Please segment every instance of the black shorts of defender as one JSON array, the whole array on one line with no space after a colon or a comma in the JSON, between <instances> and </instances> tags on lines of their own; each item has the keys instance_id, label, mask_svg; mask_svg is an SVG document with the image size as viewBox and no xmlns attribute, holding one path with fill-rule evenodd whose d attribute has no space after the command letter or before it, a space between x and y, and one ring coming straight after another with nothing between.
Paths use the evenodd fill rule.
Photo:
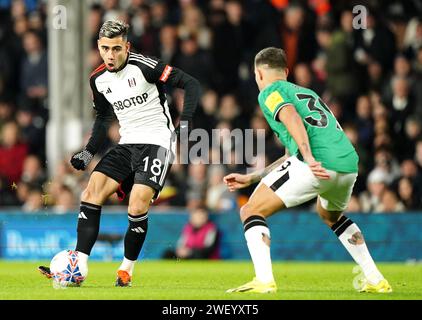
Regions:
<instances>
[{"instance_id":1,"label":"black shorts of defender","mask_svg":"<svg viewBox=\"0 0 422 320\"><path fill-rule=\"evenodd\" d=\"M167 175L169 171L174 157L173 153L169 150L160 146L151 144L119 144L112 148L100 161L97 165L94 170L102 173L118 182L120 184L119 188L124 187L123 193L129 193L133 184L141 184L149 186L155 190L154 200L158 198L159 194L163 187Z\"/></svg>"}]
</instances>

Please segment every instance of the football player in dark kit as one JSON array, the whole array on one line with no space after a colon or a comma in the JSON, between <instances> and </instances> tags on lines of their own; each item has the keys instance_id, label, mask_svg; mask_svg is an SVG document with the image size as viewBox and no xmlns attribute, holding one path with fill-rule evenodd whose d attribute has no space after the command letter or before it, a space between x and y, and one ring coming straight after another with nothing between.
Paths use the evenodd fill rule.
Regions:
<instances>
[{"instance_id":1,"label":"football player in dark kit","mask_svg":"<svg viewBox=\"0 0 422 320\"><path fill-rule=\"evenodd\" d=\"M124 258L117 272L116 286L130 286L135 263L141 251L148 230L148 212L150 204L157 198L163 186L168 172L175 155L175 142L180 130L189 129L200 95L200 85L198 81L181 70L166 64L155 58L131 52L127 36L129 26L123 22L110 20L104 23L99 31L98 48L104 62L91 75L90 80L96 117L89 142L83 150L73 155L70 162L75 169L84 170L102 145L107 135L107 129L115 113L120 125L120 143L111 149L100 161L91 174L87 187L82 193L77 230L77 243L75 249L78 253L80 263L86 263L98 236L102 204L116 191L121 191L122 184L131 187L128 209L129 225L124 238ZM172 122L164 90L165 83L185 90L184 104L179 126L175 129ZM40 271L47 276L51 275L48 267L39 267Z\"/></svg>"}]
</instances>

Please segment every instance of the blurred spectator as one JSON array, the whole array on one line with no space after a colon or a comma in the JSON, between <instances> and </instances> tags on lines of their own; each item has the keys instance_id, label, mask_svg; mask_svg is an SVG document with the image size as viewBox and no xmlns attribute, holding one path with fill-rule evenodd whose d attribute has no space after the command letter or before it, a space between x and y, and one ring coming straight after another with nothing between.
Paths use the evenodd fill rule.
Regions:
<instances>
[{"instance_id":1,"label":"blurred spectator","mask_svg":"<svg viewBox=\"0 0 422 320\"><path fill-rule=\"evenodd\" d=\"M404 54L400 53L395 58L393 71L389 80L390 84L384 88L382 88L385 96L389 98L393 95L392 91L394 79L397 78L404 78L408 80L410 89L413 96L413 87L415 83L416 79L415 80L415 75L412 70L412 67L409 60Z\"/></svg>"},{"instance_id":2,"label":"blurred spectator","mask_svg":"<svg viewBox=\"0 0 422 320\"><path fill-rule=\"evenodd\" d=\"M393 95L390 100L386 101L386 105L391 112L392 128L394 133L398 135L398 138L403 139L405 134L404 132L406 119L415 111L415 102L412 96L410 91L409 82L407 78L399 77L395 77L392 82L393 88Z\"/></svg>"},{"instance_id":3,"label":"blurred spectator","mask_svg":"<svg viewBox=\"0 0 422 320\"><path fill-rule=\"evenodd\" d=\"M263 141L259 141L258 130L265 131L265 156L267 156L269 160L269 164L280 158L284 151L278 138L274 135L272 133L267 122L261 113L258 113L253 116L250 122L250 127L253 131L253 139L255 140L249 141L246 140L247 136L245 136L245 145L249 148L253 147L254 154L258 154L257 149L259 143Z\"/></svg>"},{"instance_id":4,"label":"blurred spectator","mask_svg":"<svg viewBox=\"0 0 422 320\"><path fill-rule=\"evenodd\" d=\"M23 164L27 154L28 150L28 146L24 143L21 142L19 129L16 122L10 121L3 125L1 129L0 144L0 175L6 178L9 184L16 183L20 181L23 170Z\"/></svg>"},{"instance_id":5,"label":"blurred spectator","mask_svg":"<svg viewBox=\"0 0 422 320\"><path fill-rule=\"evenodd\" d=\"M22 63L21 72L21 87L24 97L28 98L30 104L30 108L34 111L38 111L46 106L44 100L47 96L47 90L48 84L47 77L48 67L47 56L40 39L38 35L31 31L27 31L23 37L23 45L26 55Z\"/></svg>"},{"instance_id":6,"label":"blurred spectator","mask_svg":"<svg viewBox=\"0 0 422 320\"><path fill-rule=\"evenodd\" d=\"M45 161L45 133L46 135L45 126L46 124L44 119L39 115L37 115L24 105L19 107L16 114L16 120L20 128L21 132L22 139L28 144L28 148L29 153L37 155L40 159L40 160Z\"/></svg>"},{"instance_id":7,"label":"blurred spectator","mask_svg":"<svg viewBox=\"0 0 422 320\"><path fill-rule=\"evenodd\" d=\"M44 24L45 24L44 18L41 12L42 11L32 11L28 16L28 26L31 31L33 31L38 34L42 43L42 46L45 47L47 43L47 31Z\"/></svg>"},{"instance_id":8,"label":"blurred spectator","mask_svg":"<svg viewBox=\"0 0 422 320\"><path fill-rule=\"evenodd\" d=\"M416 148L415 157L416 163L420 172L422 172L422 139L419 139L416 144Z\"/></svg>"},{"instance_id":9,"label":"blurred spectator","mask_svg":"<svg viewBox=\"0 0 422 320\"><path fill-rule=\"evenodd\" d=\"M411 62L407 56L403 54L398 54L396 57L394 64L394 73L399 76L404 77L406 77L410 79L412 86L414 79L414 71L412 68Z\"/></svg>"},{"instance_id":10,"label":"blurred spectator","mask_svg":"<svg viewBox=\"0 0 422 320\"><path fill-rule=\"evenodd\" d=\"M413 179L417 178L418 174L418 169L417 165L415 161L411 159L406 159L402 161L400 171L402 177Z\"/></svg>"},{"instance_id":11,"label":"blurred spectator","mask_svg":"<svg viewBox=\"0 0 422 320\"><path fill-rule=\"evenodd\" d=\"M344 118L344 110L345 108L341 100L334 97L330 97L327 101L326 99L326 103L330 110L336 118L337 120L340 124L347 120L345 119Z\"/></svg>"},{"instance_id":12,"label":"blurred spectator","mask_svg":"<svg viewBox=\"0 0 422 320\"><path fill-rule=\"evenodd\" d=\"M386 71L383 68L381 64L377 61L373 59L369 59L367 63L367 75L368 75L366 87L370 90L384 91L386 86L387 86L387 80L385 79L385 75Z\"/></svg>"},{"instance_id":13,"label":"blurred spectator","mask_svg":"<svg viewBox=\"0 0 422 320\"><path fill-rule=\"evenodd\" d=\"M214 30L218 27L222 25L226 21L225 0L210 0L212 1L208 1L208 7L206 12L207 22L211 29Z\"/></svg>"},{"instance_id":14,"label":"blurred spectator","mask_svg":"<svg viewBox=\"0 0 422 320\"><path fill-rule=\"evenodd\" d=\"M416 53L416 57L414 61L413 68L419 77L420 78L421 73L422 75L422 44L419 49L418 49Z\"/></svg>"},{"instance_id":15,"label":"blurred spectator","mask_svg":"<svg viewBox=\"0 0 422 320\"><path fill-rule=\"evenodd\" d=\"M367 181L367 191L362 192L359 197L360 202L362 206L362 211L367 213L370 212L374 212L380 206L382 199L383 194L387 188L388 182L388 175L382 170L378 168L372 171L369 175Z\"/></svg>"},{"instance_id":16,"label":"blurred spectator","mask_svg":"<svg viewBox=\"0 0 422 320\"><path fill-rule=\"evenodd\" d=\"M400 183L400 179L407 179L411 182L413 187L412 190L413 195L412 196L419 200L415 203L421 204L422 198L422 170L418 169L416 162L412 159L405 159L401 164L401 175L399 181L394 183L397 185ZM422 208L422 205L419 205L419 208Z\"/></svg>"},{"instance_id":17,"label":"blurred spectator","mask_svg":"<svg viewBox=\"0 0 422 320\"><path fill-rule=\"evenodd\" d=\"M201 205L205 196L206 190L206 186L207 180L206 182L207 175L206 177L207 168L205 164L201 163L192 163L188 165L187 187L187 191L186 195L187 207L191 209L196 208Z\"/></svg>"},{"instance_id":18,"label":"blurred spectator","mask_svg":"<svg viewBox=\"0 0 422 320\"><path fill-rule=\"evenodd\" d=\"M186 206L186 194L188 189L187 184L186 169L186 165L182 165L180 159L179 154L177 160L175 160L171 167L168 175L163 189L158 200L154 203L155 205L159 201L160 204L168 205L173 206ZM191 193L191 198L196 198L197 196ZM161 198L164 197L164 199Z\"/></svg>"},{"instance_id":19,"label":"blurred spectator","mask_svg":"<svg viewBox=\"0 0 422 320\"><path fill-rule=\"evenodd\" d=\"M305 63L300 63L295 66L294 73L294 81L297 85L314 90L316 93L322 95L323 92L325 88L324 89L324 84L316 78L311 69L309 65Z\"/></svg>"},{"instance_id":20,"label":"blurred spectator","mask_svg":"<svg viewBox=\"0 0 422 320\"><path fill-rule=\"evenodd\" d=\"M213 152L215 153L214 158L218 152L219 157L219 162L216 163L221 163L225 164L234 162L235 157L233 157L232 151L235 150L235 144L240 142L236 139L232 139L232 130L233 128L228 121L222 121L218 122L215 132L218 133L212 136L215 141L213 147Z\"/></svg>"},{"instance_id":21,"label":"blurred spectator","mask_svg":"<svg viewBox=\"0 0 422 320\"><path fill-rule=\"evenodd\" d=\"M389 148L380 148L375 151L374 161L375 165L374 171L378 169L383 171L387 178L387 184L391 184L396 178L400 176L400 168L395 156L393 154Z\"/></svg>"},{"instance_id":22,"label":"blurred spectator","mask_svg":"<svg viewBox=\"0 0 422 320\"><path fill-rule=\"evenodd\" d=\"M399 212L403 212L405 208L403 204L399 199L397 195L394 191L390 189L386 189L383 193L382 196L381 203L376 207L375 212L383 212L390 213Z\"/></svg>"},{"instance_id":23,"label":"blurred spectator","mask_svg":"<svg viewBox=\"0 0 422 320\"><path fill-rule=\"evenodd\" d=\"M216 76L215 82L217 90L220 94L231 92L237 88L239 77L239 70L241 63L245 61L250 54L251 48L251 37L254 37L249 23L244 18L243 7L241 1L235 0L230 0L225 3L225 8L226 17L225 21L213 29L212 48L212 53L214 61Z\"/></svg>"},{"instance_id":24,"label":"blurred spectator","mask_svg":"<svg viewBox=\"0 0 422 320\"><path fill-rule=\"evenodd\" d=\"M17 200L15 204L13 205L17 205L22 206L26 201L28 197L30 189L33 187L27 183L20 181L16 186L16 196Z\"/></svg>"},{"instance_id":25,"label":"blurred spectator","mask_svg":"<svg viewBox=\"0 0 422 320\"><path fill-rule=\"evenodd\" d=\"M25 159L23 163L23 170L21 178L21 181L34 185L42 186L46 180L46 176L44 170L38 157L34 155L28 155Z\"/></svg>"},{"instance_id":26,"label":"blurred spectator","mask_svg":"<svg viewBox=\"0 0 422 320\"><path fill-rule=\"evenodd\" d=\"M391 69L396 51L396 47L394 35L379 17L376 17L377 12L370 10L367 19L367 28L358 30L357 37L357 49L355 52L355 59L361 64L367 65L371 61L375 61L380 64L381 70L387 70Z\"/></svg>"},{"instance_id":27,"label":"blurred spectator","mask_svg":"<svg viewBox=\"0 0 422 320\"><path fill-rule=\"evenodd\" d=\"M342 104L345 105L345 117L350 119L353 113L353 104L357 94L359 87L356 82L355 68L352 50L352 45L350 42L351 32L350 27L352 23L353 16L351 12L345 11L342 16L343 20L347 20L347 29L340 29L334 32L329 25L320 27L317 31L317 37L319 45L325 50L327 57L326 67L327 75L327 90L335 97L341 100Z\"/></svg>"},{"instance_id":28,"label":"blurred spectator","mask_svg":"<svg viewBox=\"0 0 422 320\"><path fill-rule=\"evenodd\" d=\"M125 10L130 13L133 13L142 6L146 4L147 2L151 2L150 1L144 0L127 0L125 1L121 1L123 6L125 6Z\"/></svg>"},{"instance_id":29,"label":"blurred spectator","mask_svg":"<svg viewBox=\"0 0 422 320\"><path fill-rule=\"evenodd\" d=\"M0 131L3 126L6 123L13 120L13 105L9 102L4 100L0 100Z\"/></svg>"},{"instance_id":30,"label":"blurred spectator","mask_svg":"<svg viewBox=\"0 0 422 320\"><path fill-rule=\"evenodd\" d=\"M24 0L13 0L15 1L11 1L11 11L10 9L11 17L14 19L25 16L27 14L27 10L26 5Z\"/></svg>"},{"instance_id":31,"label":"blurred spectator","mask_svg":"<svg viewBox=\"0 0 422 320\"><path fill-rule=\"evenodd\" d=\"M25 201L22 206L22 210L29 213L41 211L44 207L44 198L43 193L41 188L37 187L34 186L29 188Z\"/></svg>"},{"instance_id":32,"label":"blurred spectator","mask_svg":"<svg viewBox=\"0 0 422 320\"><path fill-rule=\"evenodd\" d=\"M404 177L399 180L398 185L398 194L401 201L404 205L405 209L410 211L419 209L422 205L420 195L419 195L415 192L413 183L412 182L409 178L404 178Z\"/></svg>"},{"instance_id":33,"label":"blurred spectator","mask_svg":"<svg viewBox=\"0 0 422 320\"><path fill-rule=\"evenodd\" d=\"M202 128L206 130L210 135L212 131L216 126L217 122L216 115L219 102L219 98L217 92L211 89L208 89L203 92L200 105L197 109L194 116L194 124L195 128Z\"/></svg>"},{"instance_id":34,"label":"blurred spectator","mask_svg":"<svg viewBox=\"0 0 422 320\"><path fill-rule=\"evenodd\" d=\"M95 70L98 66L102 64L101 56L100 56L97 48L95 47L89 51L88 58L89 63L90 67L90 70Z\"/></svg>"},{"instance_id":35,"label":"blurred spectator","mask_svg":"<svg viewBox=\"0 0 422 320\"><path fill-rule=\"evenodd\" d=\"M187 4L185 7L182 7L182 17L180 23L178 27L178 35L181 40L183 40L191 37L195 39L198 47L203 50L208 50L211 46L211 39L212 35L210 29L207 27L205 18L202 12L199 8L194 5Z\"/></svg>"},{"instance_id":36,"label":"blurred spectator","mask_svg":"<svg viewBox=\"0 0 422 320\"><path fill-rule=\"evenodd\" d=\"M52 211L55 213L67 213L71 211L76 209L77 205L78 202L70 188L64 185L63 184L60 188L60 192L58 192L57 196L54 202L54 206L52 207Z\"/></svg>"},{"instance_id":37,"label":"blurred spectator","mask_svg":"<svg viewBox=\"0 0 422 320\"><path fill-rule=\"evenodd\" d=\"M220 259L219 236L218 228L215 223L209 220L208 212L202 208L197 208L190 213L189 222L184 227L181 235L177 243L175 253L170 250L164 253L163 257L166 258L191 259Z\"/></svg>"},{"instance_id":38,"label":"blurred spectator","mask_svg":"<svg viewBox=\"0 0 422 320\"><path fill-rule=\"evenodd\" d=\"M414 57L416 56L418 51L422 46L422 18L420 17L414 17L408 22L405 34L404 43L403 43L407 53L409 56Z\"/></svg>"},{"instance_id":39,"label":"blurred spectator","mask_svg":"<svg viewBox=\"0 0 422 320\"><path fill-rule=\"evenodd\" d=\"M104 10L104 14L103 21L117 19L120 13L120 5L119 0L102 0L102 2L101 3Z\"/></svg>"},{"instance_id":40,"label":"blurred spectator","mask_svg":"<svg viewBox=\"0 0 422 320\"><path fill-rule=\"evenodd\" d=\"M365 190L366 186L366 178L369 172L369 170L372 166L371 155L370 151L361 144L359 142L359 133L356 125L350 123L346 123L343 127L344 132L351 142L359 156L359 162L358 175L357 180L353 189L358 192Z\"/></svg>"},{"instance_id":41,"label":"blurred spectator","mask_svg":"<svg viewBox=\"0 0 422 320\"><path fill-rule=\"evenodd\" d=\"M128 37L128 41L132 44L132 50L147 55L157 56L159 52L159 46L158 42L159 38L159 30L152 25L151 16L151 8L147 5L142 5L135 13L131 20Z\"/></svg>"},{"instance_id":42,"label":"blurred spectator","mask_svg":"<svg viewBox=\"0 0 422 320\"><path fill-rule=\"evenodd\" d=\"M209 166L208 173L208 183L206 191L206 205L208 209L215 211L223 211L237 208L236 198L236 194L229 192L226 186L223 182L223 179L226 173L224 167L225 166L214 164Z\"/></svg>"},{"instance_id":43,"label":"blurred spectator","mask_svg":"<svg viewBox=\"0 0 422 320\"><path fill-rule=\"evenodd\" d=\"M104 14L103 9L100 5L93 5L90 10L89 13L89 31L91 42L91 47L96 49L97 53L98 52L96 48L97 47L97 43L98 35L102 22L103 14ZM92 69L93 71L97 65L98 67L98 64Z\"/></svg>"},{"instance_id":44,"label":"blurred spectator","mask_svg":"<svg viewBox=\"0 0 422 320\"><path fill-rule=\"evenodd\" d=\"M160 46L159 51L159 55L161 60L168 64L173 64L173 60L177 52L178 48L177 30L176 27L170 25L166 25L161 28L159 36L160 40L159 44Z\"/></svg>"},{"instance_id":45,"label":"blurred spectator","mask_svg":"<svg viewBox=\"0 0 422 320\"><path fill-rule=\"evenodd\" d=\"M78 199L82 191L86 186L89 176L90 171L86 172L82 171L77 171L71 168L69 160L70 156L65 158L58 163L55 171L52 176L53 176L52 180L51 180L44 184L44 189L46 194L48 195L47 202L50 205L54 205L55 200L59 198L59 194L63 186L69 188ZM98 163L95 158L92 162Z\"/></svg>"},{"instance_id":46,"label":"blurred spectator","mask_svg":"<svg viewBox=\"0 0 422 320\"><path fill-rule=\"evenodd\" d=\"M245 129L247 125L247 120L242 112L242 109L238 101L237 97L233 94L226 94L221 97L220 102L220 106L218 111L215 117L220 121L224 121L229 123L232 128L238 128Z\"/></svg>"},{"instance_id":47,"label":"blurred spectator","mask_svg":"<svg viewBox=\"0 0 422 320\"><path fill-rule=\"evenodd\" d=\"M362 95L357 99L356 108L356 122L358 133L359 138L358 139L358 144L365 148L372 148L373 141L374 137L374 126L372 116L372 107L370 99L367 95Z\"/></svg>"},{"instance_id":48,"label":"blurred spectator","mask_svg":"<svg viewBox=\"0 0 422 320\"><path fill-rule=\"evenodd\" d=\"M283 26L279 27L281 31L282 44L286 52L288 68L293 72L295 64L302 62L310 62L315 54L316 43L315 36L310 30L309 17L310 12L303 9L305 8L291 4L284 12L283 21Z\"/></svg>"},{"instance_id":49,"label":"blurred spectator","mask_svg":"<svg viewBox=\"0 0 422 320\"><path fill-rule=\"evenodd\" d=\"M180 51L174 58L173 62L174 66L178 67L194 77L200 82L203 87L209 87L211 83L212 77L213 63L211 58L209 52L199 48L197 37L193 35L188 35L183 38L181 38Z\"/></svg>"},{"instance_id":50,"label":"blurred spectator","mask_svg":"<svg viewBox=\"0 0 422 320\"><path fill-rule=\"evenodd\" d=\"M159 1L154 1L150 4L151 6L151 24L153 27L158 29L163 27L168 21L167 17L168 13L168 8L166 2L161 0L157 0Z\"/></svg>"},{"instance_id":51,"label":"blurred spectator","mask_svg":"<svg viewBox=\"0 0 422 320\"><path fill-rule=\"evenodd\" d=\"M348 204L348 206L346 210L346 212L354 212L358 213L362 211L362 207L360 203L359 199L356 195L352 195Z\"/></svg>"},{"instance_id":52,"label":"blurred spectator","mask_svg":"<svg viewBox=\"0 0 422 320\"><path fill-rule=\"evenodd\" d=\"M409 116L406 121L404 131L405 131L405 135L403 139L397 145L396 151L399 159L402 160L410 158L415 154L416 148L415 150L416 143L422 136L422 122L418 117L414 116Z\"/></svg>"},{"instance_id":53,"label":"blurred spectator","mask_svg":"<svg viewBox=\"0 0 422 320\"><path fill-rule=\"evenodd\" d=\"M16 194L16 190L18 187L18 185L10 185L6 178L5 178L0 175L0 206L4 207L5 206L15 206L20 204Z\"/></svg>"}]
</instances>

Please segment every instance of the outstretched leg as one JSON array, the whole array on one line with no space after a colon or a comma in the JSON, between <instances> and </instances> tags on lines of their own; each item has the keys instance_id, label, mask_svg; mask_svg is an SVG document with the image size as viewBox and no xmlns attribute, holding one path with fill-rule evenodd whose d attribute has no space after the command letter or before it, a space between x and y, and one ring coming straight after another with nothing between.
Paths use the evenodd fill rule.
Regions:
<instances>
[{"instance_id":1,"label":"outstretched leg","mask_svg":"<svg viewBox=\"0 0 422 320\"><path fill-rule=\"evenodd\" d=\"M94 171L91 175L87 186L81 196L81 202L78 216L77 233L77 242L75 250L78 251L78 256L81 263L87 264L88 258L95 243L99 232L101 211L101 206L108 197L117 190L118 186L117 182L100 172ZM39 266L38 270L40 273L48 278L52 277L50 269L48 266Z\"/></svg>"},{"instance_id":2,"label":"outstretched leg","mask_svg":"<svg viewBox=\"0 0 422 320\"><path fill-rule=\"evenodd\" d=\"M328 211L322 207L320 197L318 197L317 206L317 211L320 217L333 231L346 249L355 261L361 268L366 278L367 282L361 289L361 291L374 292L391 292L392 290L390 286L376 266L369 252L360 229L351 219L342 214L342 211Z\"/></svg>"},{"instance_id":3,"label":"outstretched leg","mask_svg":"<svg viewBox=\"0 0 422 320\"><path fill-rule=\"evenodd\" d=\"M119 184L111 178L100 172L94 171L91 175L87 186L81 196L81 203L78 218L76 251L78 251L78 255L81 261L86 262L96 241L99 232L101 211L102 205L110 195L114 193L117 189Z\"/></svg>"}]
</instances>

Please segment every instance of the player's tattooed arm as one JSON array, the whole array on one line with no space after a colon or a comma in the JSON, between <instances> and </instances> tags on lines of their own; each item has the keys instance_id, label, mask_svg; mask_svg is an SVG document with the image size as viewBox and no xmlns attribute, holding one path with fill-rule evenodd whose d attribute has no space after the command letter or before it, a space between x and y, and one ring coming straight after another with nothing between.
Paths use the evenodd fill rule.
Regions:
<instances>
[{"instance_id":1,"label":"player's tattooed arm","mask_svg":"<svg viewBox=\"0 0 422 320\"><path fill-rule=\"evenodd\" d=\"M316 177L320 179L329 179L330 177L327 171L323 168L321 163L315 160L312 154L310 146L309 138L304 124L302 119L292 104L284 106L278 113L278 118L286 127L288 131L295 141L304 160L309 166L311 170Z\"/></svg>"},{"instance_id":2,"label":"player's tattooed arm","mask_svg":"<svg viewBox=\"0 0 422 320\"><path fill-rule=\"evenodd\" d=\"M258 182L263 178L270 172L276 168L280 165L290 156L286 149L286 151L285 155L284 155L263 169L255 171L249 174L249 175L251 179L251 184Z\"/></svg>"},{"instance_id":3,"label":"player's tattooed arm","mask_svg":"<svg viewBox=\"0 0 422 320\"><path fill-rule=\"evenodd\" d=\"M254 172L249 174L243 174L233 173L229 174L223 178L224 183L227 185L228 189L232 192L239 189L245 188L249 186L254 183L259 182L263 177L282 163L283 163L285 159L289 156L286 151L286 154L268 166L263 169Z\"/></svg>"},{"instance_id":4,"label":"player's tattooed arm","mask_svg":"<svg viewBox=\"0 0 422 320\"><path fill-rule=\"evenodd\" d=\"M279 120L285 125L288 131L298 145L299 150L305 161L309 159L313 158L310 147L308 135L306 129L300 116L297 112L295 107L291 104L285 106L279 111L278 116Z\"/></svg>"}]
</instances>

